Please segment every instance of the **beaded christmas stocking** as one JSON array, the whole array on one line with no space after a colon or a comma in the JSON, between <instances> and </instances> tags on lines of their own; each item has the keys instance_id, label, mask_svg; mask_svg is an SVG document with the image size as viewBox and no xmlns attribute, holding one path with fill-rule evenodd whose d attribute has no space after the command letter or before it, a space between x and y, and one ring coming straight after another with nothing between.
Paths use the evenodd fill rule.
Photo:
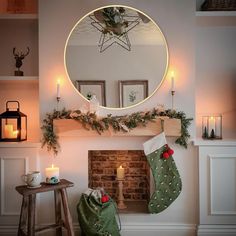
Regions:
<instances>
[{"instance_id":1,"label":"beaded christmas stocking","mask_svg":"<svg viewBox=\"0 0 236 236\"><path fill-rule=\"evenodd\" d=\"M180 176L172 156L173 150L169 148L167 144L164 132L149 140L144 143L144 151L151 169L155 184L155 190L150 199L148 206L150 213L159 213L169 207L174 200L178 197L180 193L182 188L182 184Z\"/></svg>"}]
</instances>

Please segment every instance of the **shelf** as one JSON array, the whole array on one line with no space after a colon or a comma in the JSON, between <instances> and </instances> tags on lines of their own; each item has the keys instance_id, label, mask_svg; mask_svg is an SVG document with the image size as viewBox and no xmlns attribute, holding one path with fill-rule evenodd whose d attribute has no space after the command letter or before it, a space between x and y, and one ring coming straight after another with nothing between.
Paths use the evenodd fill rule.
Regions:
<instances>
[{"instance_id":1,"label":"shelf","mask_svg":"<svg viewBox=\"0 0 236 236\"><path fill-rule=\"evenodd\" d=\"M236 146L236 139L230 139L214 140L205 140L200 138L198 139L193 140L194 145L197 146Z\"/></svg>"},{"instance_id":2,"label":"shelf","mask_svg":"<svg viewBox=\"0 0 236 236\"><path fill-rule=\"evenodd\" d=\"M79 121L78 121L71 119L55 119L53 122L54 127L57 133L61 136L75 136L79 137L94 136L100 136L95 130L86 130ZM146 126L140 126L128 132L114 132L111 127L109 130L108 130L102 133L101 136L109 137L115 136L117 137L121 136L128 137L140 136L138 137L147 136L154 136L162 132L161 125L161 120L162 119L158 118L153 122L149 122ZM171 119L167 117L167 118L161 117L164 121L164 131L166 136L177 137L181 136L181 120L179 119Z\"/></svg>"},{"instance_id":3,"label":"shelf","mask_svg":"<svg viewBox=\"0 0 236 236\"><path fill-rule=\"evenodd\" d=\"M41 147L41 143L37 142L24 141L22 142L0 142L0 148L39 148Z\"/></svg>"},{"instance_id":4,"label":"shelf","mask_svg":"<svg viewBox=\"0 0 236 236\"><path fill-rule=\"evenodd\" d=\"M196 11L196 16L199 17L236 17L236 11Z\"/></svg>"},{"instance_id":5,"label":"shelf","mask_svg":"<svg viewBox=\"0 0 236 236\"><path fill-rule=\"evenodd\" d=\"M38 19L38 15L36 14L0 14L0 19L8 19L6 20L15 19L30 19L28 20L33 19Z\"/></svg>"},{"instance_id":6,"label":"shelf","mask_svg":"<svg viewBox=\"0 0 236 236\"><path fill-rule=\"evenodd\" d=\"M15 82L17 81L22 82L20 81L28 82L26 81L30 82L34 82L35 81L36 83L39 79L39 77L37 76L0 76L0 82L8 82L12 81Z\"/></svg>"}]
</instances>

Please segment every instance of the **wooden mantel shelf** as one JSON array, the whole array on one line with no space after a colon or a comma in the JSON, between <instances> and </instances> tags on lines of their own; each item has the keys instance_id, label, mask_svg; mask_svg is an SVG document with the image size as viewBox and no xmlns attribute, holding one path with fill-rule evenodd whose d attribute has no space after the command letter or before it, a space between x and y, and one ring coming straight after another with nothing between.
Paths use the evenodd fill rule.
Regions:
<instances>
[{"instance_id":1,"label":"wooden mantel shelf","mask_svg":"<svg viewBox=\"0 0 236 236\"><path fill-rule=\"evenodd\" d=\"M154 136L162 132L161 125L161 119L165 120L164 121L164 131L166 135L166 136L179 137L181 134L181 120L179 119L171 119L167 117L163 118L157 118L154 122L150 122L145 126L141 126L129 131L130 132L114 132L111 127L109 130L108 130L102 133L101 136ZM75 136L79 137L92 136L99 136L99 135L96 130L86 130L79 121L78 121L71 119L56 119L53 121L53 125L55 130L59 136Z\"/></svg>"}]
</instances>

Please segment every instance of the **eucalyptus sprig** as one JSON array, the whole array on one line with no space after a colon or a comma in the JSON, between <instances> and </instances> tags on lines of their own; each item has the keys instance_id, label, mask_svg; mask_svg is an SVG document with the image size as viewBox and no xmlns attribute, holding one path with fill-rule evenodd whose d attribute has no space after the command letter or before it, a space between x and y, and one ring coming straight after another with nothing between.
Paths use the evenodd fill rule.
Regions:
<instances>
[{"instance_id":1,"label":"eucalyptus sprig","mask_svg":"<svg viewBox=\"0 0 236 236\"><path fill-rule=\"evenodd\" d=\"M154 122L156 118L162 116L166 116L170 118L176 118L181 120L181 136L176 139L175 143L187 148L188 142L190 135L187 128L191 125L192 118L187 118L185 113L181 111L179 112L170 109L166 110L160 110L155 108L150 111L144 112L136 112L129 115L121 116L113 116L110 114L105 117L100 118L94 113L86 112L88 113L83 113L79 110L72 111L64 109L60 111L55 110L51 113L47 113L45 118L43 120L43 124L41 128L43 133L42 143L42 147L46 146L48 151L54 153L54 155L57 155L60 148L59 141L58 143L59 137L55 132L53 128L53 119L73 119L79 121L85 129L90 130L96 130L97 133L100 134L107 130L111 127L114 132L128 132L133 129L134 129L140 125L146 126L150 122Z\"/></svg>"}]
</instances>

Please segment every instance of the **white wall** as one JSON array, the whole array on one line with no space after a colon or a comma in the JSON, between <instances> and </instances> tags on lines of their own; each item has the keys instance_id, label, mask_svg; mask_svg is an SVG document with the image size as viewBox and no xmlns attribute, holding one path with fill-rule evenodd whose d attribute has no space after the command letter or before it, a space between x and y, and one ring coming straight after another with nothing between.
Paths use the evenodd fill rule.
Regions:
<instances>
[{"instance_id":1,"label":"white wall","mask_svg":"<svg viewBox=\"0 0 236 236\"><path fill-rule=\"evenodd\" d=\"M158 22L161 29L166 37L169 48L170 56L170 68L176 70L176 93L175 104L177 109L185 111L187 116L194 117L194 109L195 105L194 96L194 76L195 72L194 63L194 18L195 2L187 0L177 1L154 0L92 1L72 0L68 1L64 0L51 0L49 1L40 1L39 10L39 55L40 95L41 117L43 117L47 111L52 111L56 106L56 81L58 76L62 77L61 85L61 101L60 108L64 107L72 109L77 109L83 105L84 101L74 89L66 76L63 57L65 43L68 35L73 25L86 13L98 7L114 3L124 4L130 6L140 9L152 17L152 19ZM142 149L142 144L148 138L118 138L95 137L81 138L64 137L60 139L62 151L55 159L42 150L40 160L42 170L53 162L60 167L61 177L67 178L76 184L69 192L70 205L74 220L77 223L76 207L80 194L87 188L88 182L88 150L97 149ZM175 148L175 159L183 181L183 190L178 199L165 211L157 215L122 215L122 225L127 228L130 225L151 225L156 228L158 224L183 225L191 225L197 223L197 170L196 153L195 149L191 146L186 150L173 144L173 140L168 138L169 144ZM159 103L164 103L166 107L170 107L171 98L170 93L170 81L168 77L164 82L159 90L152 97L144 103L130 109L118 111L119 110L102 109L100 113L104 114L111 113L120 115L143 110L151 109ZM46 195L41 195L41 206L39 214L39 222L46 223L51 217L48 210L51 206L52 196ZM190 132L194 137L194 126L191 126ZM184 235L194 234L190 226L190 233ZM141 231L139 235L144 235ZM151 235L156 235L155 232Z\"/></svg>"},{"instance_id":2,"label":"white wall","mask_svg":"<svg viewBox=\"0 0 236 236\"><path fill-rule=\"evenodd\" d=\"M236 20L233 18L229 18L225 20L222 18L216 17L212 19L202 18L197 20L196 35L196 107L197 129L197 136L201 137L201 118L203 115L218 114L222 114L223 130L223 138L236 138L236 122L235 124L236 116L236 92L235 94L236 87L236 53L235 55L236 47L235 43L236 35Z\"/></svg>"}]
</instances>

